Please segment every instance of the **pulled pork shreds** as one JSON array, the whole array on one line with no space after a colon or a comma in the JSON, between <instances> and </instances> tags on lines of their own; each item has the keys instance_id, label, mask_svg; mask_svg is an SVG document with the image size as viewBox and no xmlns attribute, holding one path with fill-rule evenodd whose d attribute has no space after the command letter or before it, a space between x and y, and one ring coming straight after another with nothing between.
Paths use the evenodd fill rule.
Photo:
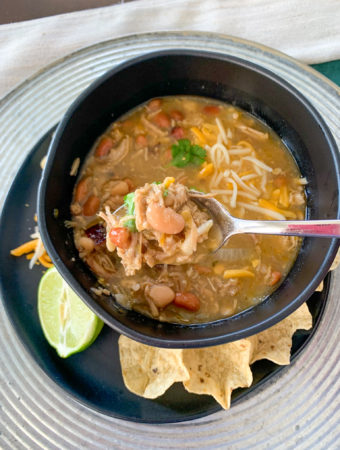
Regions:
<instances>
[{"instance_id":1,"label":"pulled pork shreds","mask_svg":"<svg viewBox=\"0 0 340 450\"><path fill-rule=\"evenodd\" d=\"M208 234L213 224L208 214L202 211L189 199L188 190L185 186L179 183L175 183L173 178L168 177L161 183L146 184L134 192L134 213L123 216L119 213L123 210L112 212L107 207L105 213L101 212L99 216L105 221L107 234L106 245L109 251L117 251L125 270L126 275L133 275L142 268L143 262L151 268L157 264L169 264L176 265L193 262L198 243L202 242L208 238ZM131 238L127 248L116 247L110 237L110 232L115 228L123 227L130 220L135 220L135 231L130 231Z\"/></svg>"}]
</instances>

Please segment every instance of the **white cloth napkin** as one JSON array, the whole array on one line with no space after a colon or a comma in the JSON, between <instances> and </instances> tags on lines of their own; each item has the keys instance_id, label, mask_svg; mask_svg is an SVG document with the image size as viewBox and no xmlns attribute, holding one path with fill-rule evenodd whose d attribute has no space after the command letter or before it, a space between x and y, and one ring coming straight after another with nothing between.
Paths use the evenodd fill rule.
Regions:
<instances>
[{"instance_id":1,"label":"white cloth napkin","mask_svg":"<svg viewBox=\"0 0 340 450\"><path fill-rule=\"evenodd\" d=\"M98 42L129 34L153 31L186 30L198 30L222 33L256 41L284 52L306 63L322 62L340 58L340 5L339 0L139 0L134 2L17 23L0 26L0 97L26 78L53 61L78 49Z\"/></svg>"}]
</instances>

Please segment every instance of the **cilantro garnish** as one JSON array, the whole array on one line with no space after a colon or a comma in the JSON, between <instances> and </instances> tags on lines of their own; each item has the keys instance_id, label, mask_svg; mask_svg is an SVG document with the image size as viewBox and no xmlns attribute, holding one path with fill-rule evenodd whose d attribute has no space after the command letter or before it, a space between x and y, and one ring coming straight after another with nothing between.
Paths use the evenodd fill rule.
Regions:
<instances>
[{"instance_id":1,"label":"cilantro garnish","mask_svg":"<svg viewBox=\"0 0 340 450\"><path fill-rule=\"evenodd\" d=\"M154 184L159 185L163 183L160 181L155 181L151 183Z\"/></svg>"},{"instance_id":2,"label":"cilantro garnish","mask_svg":"<svg viewBox=\"0 0 340 450\"><path fill-rule=\"evenodd\" d=\"M171 149L172 153L172 160L171 164L177 167L184 167L189 164L200 165L203 163L206 156L206 152L203 148L198 145L192 145L188 139L180 139L177 144L172 145Z\"/></svg>"},{"instance_id":3,"label":"cilantro garnish","mask_svg":"<svg viewBox=\"0 0 340 450\"><path fill-rule=\"evenodd\" d=\"M164 189L163 194L164 197L167 197L169 192L168 193L168 189Z\"/></svg>"},{"instance_id":4,"label":"cilantro garnish","mask_svg":"<svg viewBox=\"0 0 340 450\"><path fill-rule=\"evenodd\" d=\"M127 214L130 215L134 215L135 210L134 197L134 192L132 192L124 196L124 204L127 209Z\"/></svg>"},{"instance_id":5,"label":"cilantro garnish","mask_svg":"<svg viewBox=\"0 0 340 450\"><path fill-rule=\"evenodd\" d=\"M137 232L136 223L135 224L135 219L128 219L128 220L124 222L123 226L129 229L130 232Z\"/></svg>"}]
</instances>

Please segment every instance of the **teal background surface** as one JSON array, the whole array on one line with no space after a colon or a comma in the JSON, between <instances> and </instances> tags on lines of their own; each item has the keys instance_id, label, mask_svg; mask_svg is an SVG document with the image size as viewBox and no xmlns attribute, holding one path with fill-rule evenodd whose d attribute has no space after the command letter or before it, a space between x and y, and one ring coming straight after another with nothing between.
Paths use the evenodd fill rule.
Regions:
<instances>
[{"instance_id":1,"label":"teal background surface","mask_svg":"<svg viewBox=\"0 0 340 450\"><path fill-rule=\"evenodd\" d=\"M328 78L339 86L340 86L340 60L337 60L333 61L324 63L311 65L311 67L312 67Z\"/></svg>"}]
</instances>

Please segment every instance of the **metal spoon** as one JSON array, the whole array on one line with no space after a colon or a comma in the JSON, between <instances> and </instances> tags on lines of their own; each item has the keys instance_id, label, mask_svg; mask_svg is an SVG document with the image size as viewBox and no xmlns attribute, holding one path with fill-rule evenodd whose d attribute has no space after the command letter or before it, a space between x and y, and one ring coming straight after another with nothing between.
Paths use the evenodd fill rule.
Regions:
<instances>
[{"instance_id":1,"label":"metal spoon","mask_svg":"<svg viewBox=\"0 0 340 450\"><path fill-rule=\"evenodd\" d=\"M319 237L340 238L340 220L304 220L298 221L272 220L246 220L233 217L224 207L221 203L214 198L210 197L206 197L198 192L194 191L189 192L191 198L198 206L205 207L209 212L217 225L220 229L222 234L222 241L216 251L223 246L226 241L232 236L237 234L248 233L279 235L308 236Z\"/></svg>"}]
</instances>

